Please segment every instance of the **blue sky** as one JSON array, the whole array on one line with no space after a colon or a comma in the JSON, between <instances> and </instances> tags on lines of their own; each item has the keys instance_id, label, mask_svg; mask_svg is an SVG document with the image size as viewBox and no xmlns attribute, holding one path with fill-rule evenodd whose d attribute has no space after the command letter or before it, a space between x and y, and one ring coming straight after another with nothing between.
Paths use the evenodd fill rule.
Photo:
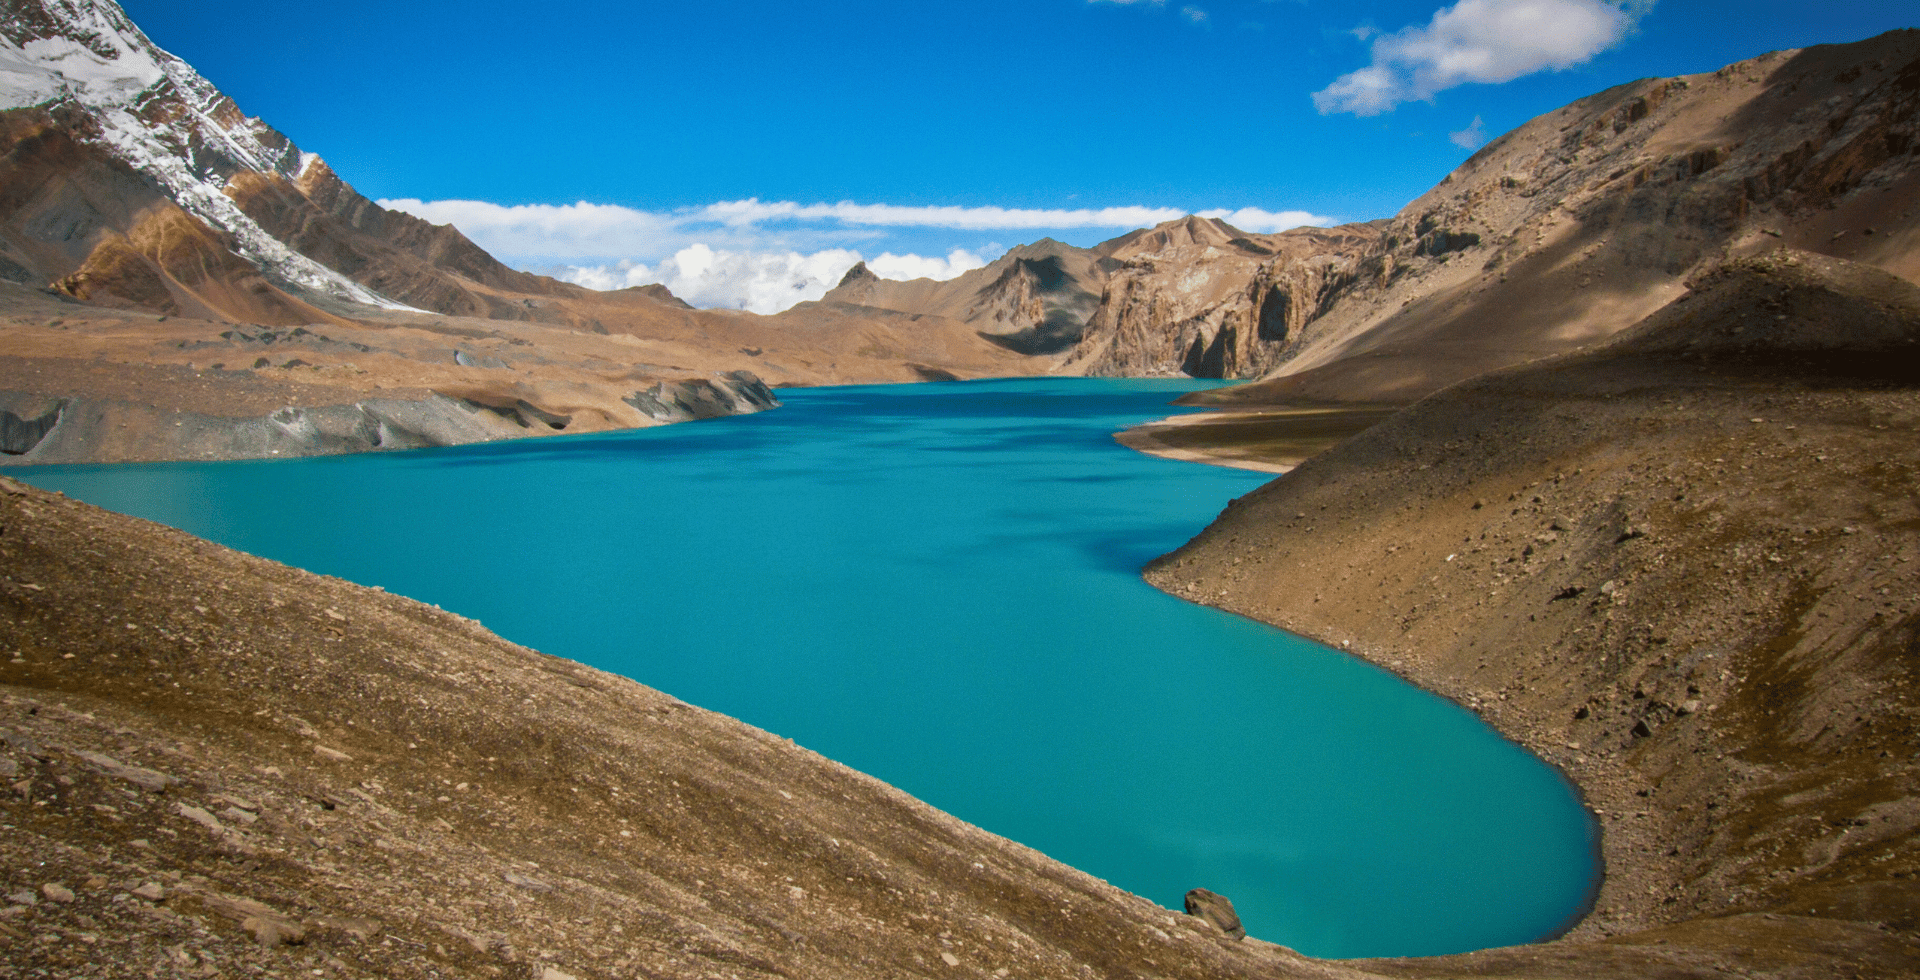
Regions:
<instances>
[{"instance_id":1,"label":"blue sky","mask_svg":"<svg viewBox=\"0 0 1920 980\"><path fill-rule=\"evenodd\" d=\"M603 286L652 277L698 293L701 275L836 278L848 255L917 257L895 267L943 273L1043 235L1087 245L1127 230L1129 218L1222 209L1263 231L1295 220L1361 220L1390 215L1467 157L1477 133L1490 137L1577 98L1638 77L1705 71L1773 49L1849 41L1920 22L1920 0L1802 2L1698 0L1360 0L975 0L963 3L578 2L552 5L336 0L322 6L285 0L123 0L127 11L157 43L191 63L240 104L326 159L361 192L458 225L500 257L523 267L599 269ZM769 257L826 258L813 270L750 268ZM756 305L721 289L705 305ZM1020 215L1022 209L1090 214Z\"/></svg>"}]
</instances>

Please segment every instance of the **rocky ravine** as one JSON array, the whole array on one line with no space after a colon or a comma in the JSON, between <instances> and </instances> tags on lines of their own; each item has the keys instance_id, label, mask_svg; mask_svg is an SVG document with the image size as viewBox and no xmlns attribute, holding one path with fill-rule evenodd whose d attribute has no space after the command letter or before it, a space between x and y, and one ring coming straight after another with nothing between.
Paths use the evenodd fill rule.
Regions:
<instances>
[{"instance_id":1,"label":"rocky ravine","mask_svg":"<svg viewBox=\"0 0 1920 980\"><path fill-rule=\"evenodd\" d=\"M1920 474L1920 288L1869 267L1788 250L1731 265L1609 346L1487 376L1442 391L1236 502L1190 544L1149 566L1148 579L1163 589L1335 644L1458 701L1570 774L1602 819L1606 880L1595 911L1567 939L1540 946L1433 960L1369 963L1366 968L1422 977L1485 970L1533 976L1714 975L1721 967L1790 976L1910 976L1920 971L1920 518L1915 489Z\"/></svg>"}]
</instances>

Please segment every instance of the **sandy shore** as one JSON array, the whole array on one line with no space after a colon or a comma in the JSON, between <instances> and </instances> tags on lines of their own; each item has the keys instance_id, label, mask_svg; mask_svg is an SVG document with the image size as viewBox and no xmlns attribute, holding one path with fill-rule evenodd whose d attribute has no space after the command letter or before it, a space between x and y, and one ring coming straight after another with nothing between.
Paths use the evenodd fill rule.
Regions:
<instances>
[{"instance_id":1,"label":"sandy shore","mask_svg":"<svg viewBox=\"0 0 1920 980\"><path fill-rule=\"evenodd\" d=\"M1114 439L1127 447L1158 457L1275 474L1287 473L1302 462L1391 415L1398 406L1370 405L1353 407L1339 406L1264 407L1252 409L1181 414L1155 420L1115 433Z\"/></svg>"}]
</instances>

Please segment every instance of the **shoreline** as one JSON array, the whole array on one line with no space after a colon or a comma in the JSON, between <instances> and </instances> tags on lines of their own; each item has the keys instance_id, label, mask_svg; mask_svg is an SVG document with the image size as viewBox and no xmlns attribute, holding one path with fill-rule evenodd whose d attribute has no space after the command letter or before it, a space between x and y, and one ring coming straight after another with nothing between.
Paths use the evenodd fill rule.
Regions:
<instances>
[{"instance_id":1,"label":"shoreline","mask_svg":"<svg viewBox=\"0 0 1920 980\"><path fill-rule=\"evenodd\" d=\"M1116 441L1129 448L1157 457L1279 475L1287 473L1310 458L1393 415L1402 406L1385 404L1349 405L1308 404L1219 409L1178 414L1144 422L1113 434Z\"/></svg>"},{"instance_id":2,"label":"shoreline","mask_svg":"<svg viewBox=\"0 0 1920 980\"><path fill-rule=\"evenodd\" d=\"M1141 423L1112 434L1115 441L1124 446L1147 455L1173 460L1282 475L1291 471L1296 464L1282 464L1242 458L1221 451L1175 446L1164 437L1164 430L1203 423L1180 421L1211 412L1186 415L1176 415Z\"/></svg>"},{"instance_id":3,"label":"shoreline","mask_svg":"<svg viewBox=\"0 0 1920 980\"><path fill-rule=\"evenodd\" d=\"M1605 852L1605 808L1599 807L1589 787L1564 761L1555 759L1555 746L1549 745L1539 732L1529 729L1516 730L1500 724L1498 713L1490 715L1468 697L1446 689L1433 678L1409 672L1405 661L1372 655L1352 643L1305 631L1290 624L1259 619L1152 582L1143 568L1141 578L1163 593L1202 606L1239 615L1388 671L1404 683L1442 699L1471 714L1507 742L1523 750L1558 775L1571 788L1590 821L1592 855L1596 870L1580 905L1556 929L1525 945L1536 946L1566 939L1587 923L1596 909L1609 876ZM1281 464L1243 458L1230 452L1199 446L1169 446L1160 436L1160 429L1187 426L1204 426L1215 421L1207 416L1227 416L1231 422L1270 416L1278 413L1225 411L1182 415L1150 421L1114 434L1118 443L1143 454L1180 461L1284 475L1294 470L1299 463Z\"/></svg>"},{"instance_id":4,"label":"shoreline","mask_svg":"<svg viewBox=\"0 0 1920 980\"><path fill-rule=\"evenodd\" d=\"M1914 924L1920 905L1920 803L1909 795L1917 764L1903 725L1914 712L1909 644L1920 547L1906 518L1862 475L1910 465L1913 398L1902 390L1819 391L1754 387L1750 378L1597 359L1493 376L1437 397L1242 498L1189 544L1148 564L1142 576L1160 590L1339 648L1460 705L1567 778L1597 821L1602 880L1587 914L1561 937L1534 945L1424 960L1363 961L1352 966L1413 977L1478 974L1611 976L1744 974L1910 976L1920 960ZM1482 452L1453 451L1476 438Z\"/></svg>"}]
</instances>

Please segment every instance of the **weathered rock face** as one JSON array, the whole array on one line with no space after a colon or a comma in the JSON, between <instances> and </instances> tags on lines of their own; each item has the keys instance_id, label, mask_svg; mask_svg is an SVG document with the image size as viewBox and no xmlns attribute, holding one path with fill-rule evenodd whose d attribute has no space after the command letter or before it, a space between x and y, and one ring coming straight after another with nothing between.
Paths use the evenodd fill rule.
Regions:
<instances>
[{"instance_id":1,"label":"weathered rock face","mask_svg":"<svg viewBox=\"0 0 1920 980\"><path fill-rule=\"evenodd\" d=\"M1374 225L1354 225L1332 230L1301 229L1276 235L1250 235L1214 219L1189 217L1103 245L1111 268L1100 304L1082 342L1066 360L1067 370L1101 376L1184 375L1207 378L1255 378L1289 357L1300 332L1355 275L1356 261L1378 238Z\"/></svg>"},{"instance_id":2,"label":"weathered rock face","mask_svg":"<svg viewBox=\"0 0 1920 980\"><path fill-rule=\"evenodd\" d=\"M751 413L779 406L778 398L758 377L747 371L734 371L716 376L712 379L695 379L671 384L663 382L646 391L636 391L624 400L656 421L673 422Z\"/></svg>"}]
</instances>

